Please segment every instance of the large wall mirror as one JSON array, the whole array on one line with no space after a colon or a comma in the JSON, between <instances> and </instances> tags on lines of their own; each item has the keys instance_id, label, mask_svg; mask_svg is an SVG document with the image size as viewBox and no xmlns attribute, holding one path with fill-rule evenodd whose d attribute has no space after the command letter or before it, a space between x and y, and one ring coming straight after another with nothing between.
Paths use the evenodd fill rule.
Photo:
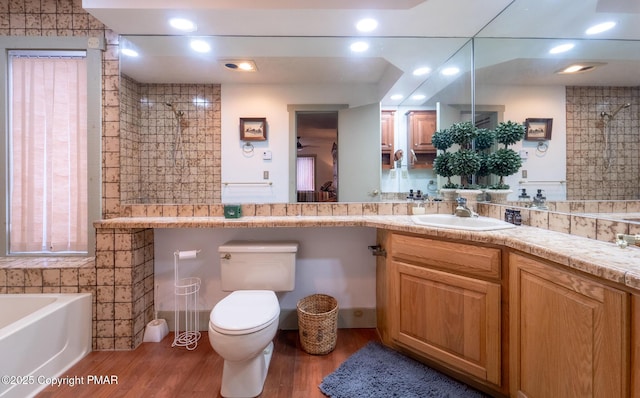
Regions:
<instances>
[{"instance_id":1,"label":"large wall mirror","mask_svg":"<svg viewBox=\"0 0 640 398\"><path fill-rule=\"evenodd\" d=\"M479 33L474 40L475 84L475 106L499 105L504 107L504 118L520 122L530 119L552 119L551 137L523 141L518 147L524 158L522 172L510 177L508 182L512 188L525 189L530 193L542 188L549 198L575 200L627 200L640 198L640 129L640 37L638 30L640 5L604 0L590 0L578 3L551 4L545 1L529 1L517 0ZM614 25L610 30L591 34L586 31L602 21Z\"/></svg>"},{"instance_id":2,"label":"large wall mirror","mask_svg":"<svg viewBox=\"0 0 640 398\"><path fill-rule=\"evenodd\" d=\"M126 203L294 202L302 200L379 201L383 192L401 197L410 189L425 189L435 177L431 169L408 169L407 114L415 110L436 110L439 129L480 114L495 123L500 121L553 120L550 138L520 142L515 147L524 159L522 170L508 179L516 197L519 189L543 189L549 199L637 199L640 195L639 125L640 101L640 64L639 9L611 0L592 0L573 2L518 0L511 2L492 1L490 24L479 22L464 34L442 37L434 32L368 37L368 50L358 54L349 47L359 38L343 34L329 37L212 35L208 36L123 35L119 47L138 52L139 57L121 57L121 200ZM394 170L381 169L380 109L395 111L395 149L404 149L404 157ZM266 140L245 142L240 139L239 124L240 118L266 118ZM298 157L311 157L315 163L315 179L307 188L311 195L300 197L296 179ZM435 15L428 7L440 7L446 13L444 3L435 0L412 6L411 13L397 13L413 21L405 26L421 26L413 15ZM611 18L619 23L611 32L591 36L584 34L587 23ZM216 56L191 51L191 42L194 37L210 48ZM560 44L573 44L569 51L549 53L551 49ZM443 24L426 23L426 27L451 34ZM258 72L242 71L243 60L250 60ZM416 76L412 71L426 64L430 69L426 75ZM579 65L578 73L561 73L564 67ZM458 71L448 76L439 73L452 66ZM402 100L391 96L402 91ZM459 16L474 22L470 15Z\"/></svg>"},{"instance_id":3,"label":"large wall mirror","mask_svg":"<svg viewBox=\"0 0 640 398\"><path fill-rule=\"evenodd\" d=\"M471 46L469 38L377 38L367 40L369 49L360 55L349 47L358 40L351 38L249 37L212 36L196 38L204 45L215 50L215 57L195 53L190 49L194 38L182 36L121 36L121 48L138 53L137 57L121 56L121 196L124 203L214 203L219 202L380 201L381 191L397 192L404 189L397 181L410 185L407 179L393 179L381 173L380 109L393 109L398 116L396 133L402 145L406 145L406 113L411 110L440 108L450 121L460 117L459 104L471 104ZM238 121L243 118L266 118L266 140L252 141L241 140ZM306 190L299 187L298 157L316 163L310 176L315 179ZM425 185L432 172L423 170L408 172L405 165L405 173ZM429 70L424 76L413 74L414 70L428 64ZM242 61L250 61L253 70L243 70ZM400 99L391 96L396 93L413 94Z\"/></svg>"},{"instance_id":4,"label":"large wall mirror","mask_svg":"<svg viewBox=\"0 0 640 398\"><path fill-rule=\"evenodd\" d=\"M640 195L639 182L640 160L638 153L640 138L638 127L640 103L640 41L600 40L531 39L475 38L476 106L499 105L504 107L504 118L520 122L533 119L552 119L551 130L546 137L536 137L523 141L517 148L522 150L524 177L522 172L510 177L509 183L513 188L526 189L531 192L542 188L550 197L578 200L611 200L638 199ZM561 44L574 47L563 53L549 52ZM572 74L568 68L577 69Z\"/></svg>"}]
</instances>

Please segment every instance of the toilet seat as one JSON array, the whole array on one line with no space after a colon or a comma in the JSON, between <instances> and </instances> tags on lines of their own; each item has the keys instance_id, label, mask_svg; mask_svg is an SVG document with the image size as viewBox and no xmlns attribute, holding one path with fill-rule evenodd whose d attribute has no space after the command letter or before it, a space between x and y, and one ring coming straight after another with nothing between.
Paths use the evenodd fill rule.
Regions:
<instances>
[{"instance_id":1,"label":"toilet seat","mask_svg":"<svg viewBox=\"0 0 640 398\"><path fill-rule=\"evenodd\" d=\"M215 305L210 315L210 324L212 329L222 334L233 335L242 335L252 333L261 330L270 324L279 317L280 309L278 299L273 291L263 290L245 290L233 292Z\"/></svg>"}]
</instances>

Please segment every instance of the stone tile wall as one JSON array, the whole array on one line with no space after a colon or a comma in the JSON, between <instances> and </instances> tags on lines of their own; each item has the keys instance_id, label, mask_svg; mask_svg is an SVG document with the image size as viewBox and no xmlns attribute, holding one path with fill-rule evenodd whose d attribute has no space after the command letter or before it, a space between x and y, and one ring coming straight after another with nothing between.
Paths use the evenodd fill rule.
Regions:
<instances>
[{"instance_id":1,"label":"stone tile wall","mask_svg":"<svg viewBox=\"0 0 640 398\"><path fill-rule=\"evenodd\" d=\"M221 126L220 105L220 84L146 84L137 82L124 75L121 81L121 118L120 122L121 168L121 191L122 203L169 203L176 204L199 203L221 203L221 173L220 130Z\"/></svg>"},{"instance_id":2,"label":"stone tile wall","mask_svg":"<svg viewBox=\"0 0 640 398\"><path fill-rule=\"evenodd\" d=\"M96 332L94 336L94 348L100 350L127 350L136 348L142 341L145 325L153 319L154 261L153 229L98 229L97 234L96 267Z\"/></svg>"},{"instance_id":3,"label":"stone tile wall","mask_svg":"<svg viewBox=\"0 0 640 398\"><path fill-rule=\"evenodd\" d=\"M640 199L640 158L638 154L640 150L640 87L566 87L567 105L567 199L602 200ZM620 106L627 103L632 105L628 108L623 109L611 120L601 117L602 112L612 113Z\"/></svg>"}]
</instances>

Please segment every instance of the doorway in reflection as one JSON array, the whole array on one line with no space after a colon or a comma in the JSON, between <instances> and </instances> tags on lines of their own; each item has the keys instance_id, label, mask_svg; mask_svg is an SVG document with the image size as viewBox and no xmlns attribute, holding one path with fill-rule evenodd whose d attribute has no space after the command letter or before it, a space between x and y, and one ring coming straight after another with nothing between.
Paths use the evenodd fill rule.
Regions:
<instances>
[{"instance_id":1,"label":"doorway in reflection","mask_svg":"<svg viewBox=\"0 0 640 398\"><path fill-rule=\"evenodd\" d=\"M337 162L338 122L338 111L298 111L296 115L296 176L297 202L333 202L338 200L338 166Z\"/></svg>"}]
</instances>

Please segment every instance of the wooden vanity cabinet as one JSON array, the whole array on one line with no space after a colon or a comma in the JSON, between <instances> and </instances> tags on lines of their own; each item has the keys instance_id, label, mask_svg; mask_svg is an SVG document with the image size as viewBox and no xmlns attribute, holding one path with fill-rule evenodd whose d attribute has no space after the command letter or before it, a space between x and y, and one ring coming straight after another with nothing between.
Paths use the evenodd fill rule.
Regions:
<instances>
[{"instance_id":1,"label":"wooden vanity cabinet","mask_svg":"<svg viewBox=\"0 0 640 398\"><path fill-rule=\"evenodd\" d=\"M596 281L540 261L512 253L509 258L510 270L510 388L512 397L629 397L630 315L630 294L605 285Z\"/></svg>"},{"instance_id":2,"label":"wooden vanity cabinet","mask_svg":"<svg viewBox=\"0 0 640 398\"><path fill-rule=\"evenodd\" d=\"M409 149L414 152L406 155L409 160L408 164L410 168L424 168L431 169L437 152L432 143L432 137L436 130L437 122L437 116L436 111L407 111L408 123L408 133Z\"/></svg>"},{"instance_id":3,"label":"wooden vanity cabinet","mask_svg":"<svg viewBox=\"0 0 640 398\"><path fill-rule=\"evenodd\" d=\"M395 122L395 111L385 110L381 110L381 152L382 156L381 163L383 169L393 169L395 164L393 159L394 153Z\"/></svg>"},{"instance_id":4,"label":"wooden vanity cabinet","mask_svg":"<svg viewBox=\"0 0 640 398\"><path fill-rule=\"evenodd\" d=\"M501 384L501 250L400 234L392 234L387 240L387 293L388 309L385 314L389 337L393 342L465 374L497 386Z\"/></svg>"}]
</instances>

